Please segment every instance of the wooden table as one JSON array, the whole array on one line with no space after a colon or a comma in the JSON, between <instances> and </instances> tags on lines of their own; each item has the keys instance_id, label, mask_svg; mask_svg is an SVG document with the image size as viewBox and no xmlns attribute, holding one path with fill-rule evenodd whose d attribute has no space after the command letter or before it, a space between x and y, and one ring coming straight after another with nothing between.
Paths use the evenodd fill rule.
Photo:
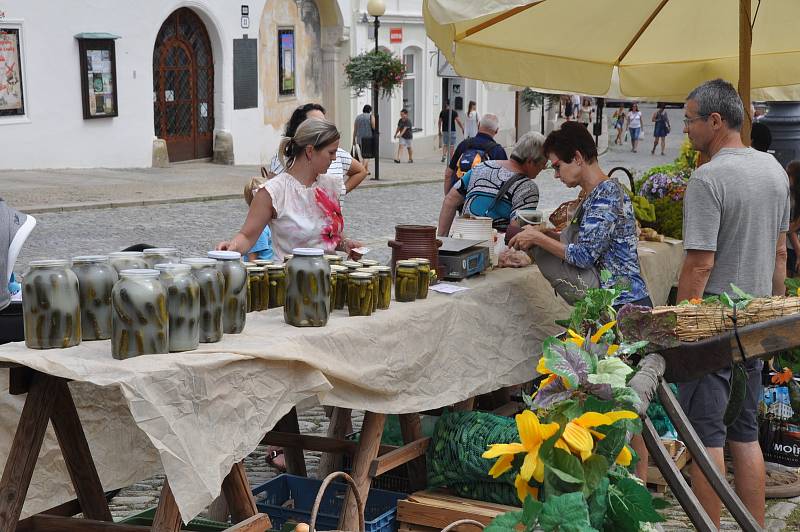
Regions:
<instances>
[{"instance_id":1,"label":"wooden table","mask_svg":"<svg viewBox=\"0 0 800 532\"><path fill-rule=\"evenodd\" d=\"M18 365L10 365L11 394L27 396L0 483L0 532L29 531L104 531L129 532L149 530L163 532L180 531L181 518L167 480L163 486L152 528L113 523L107 501L66 379L49 375ZM68 503L22 520L20 516L48 423L52 422L77 498L77 504ZM235 464L223 482L222 489L229 506L234 524L228 531L263 532L271 527L269 516L258 513L242 462ZM78 513L83 513L83 519L70 517Z\"/></svg>"}]
</instances>

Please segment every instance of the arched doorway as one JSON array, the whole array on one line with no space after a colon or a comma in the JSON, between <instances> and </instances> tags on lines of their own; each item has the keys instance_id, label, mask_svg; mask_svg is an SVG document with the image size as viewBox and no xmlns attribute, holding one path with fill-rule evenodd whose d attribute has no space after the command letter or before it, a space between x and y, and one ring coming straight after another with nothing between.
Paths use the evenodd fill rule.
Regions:
<instances>
[{"instance_id":1,"label":"arched doorway","mask_svg":"<svg viewBox=\"0 0 800 532\"><path fill-rule=\"evenodd\" d=\"M163 24L156 39L153 55L154 127L156 136L166 140L170 161L174 162L208 157L212 156L214 123L214 76L211 44L204 24L195 12L187 8L181 8L172 13Z\"/></svg>"}]
</instances>

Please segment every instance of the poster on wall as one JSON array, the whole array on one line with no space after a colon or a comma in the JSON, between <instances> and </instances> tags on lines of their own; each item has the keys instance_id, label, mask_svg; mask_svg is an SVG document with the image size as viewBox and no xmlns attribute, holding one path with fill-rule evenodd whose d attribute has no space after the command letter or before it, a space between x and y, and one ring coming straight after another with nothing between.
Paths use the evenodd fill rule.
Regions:
<instances>
[{"instance_id":1,"label":"poster on wall","mask_svg":"<svg viewBox=\"0 0 800 532\"><path fill-rule=\"evenodd\" d=\"M11 28L0 28L0 115L25 115L24 103L20 46L20 36L19 29Z\"/></svg>"},{"instance_id":2,"label":"poster on wall","mask_svg":"<svg viewBox=\"0 0 800 532\"><path fill-rule=\"evenodd\" d=\"M79 36L79 49L82 83L83 115L85 119L111 117L118 116L116 78L115 48L113 39L88 38Z\"/></svg>"},{"instance_id":3,"label":"poster on wall","mask_svg":"<svg viewBox=\"0 0 800 532\"><path fill-rule=\"evenodd\" d=\"M293 95L295 92L296 76L295 69L295 50L294 29L278 29L279 79L279 95Z\"/></svg>"}]
</instances>

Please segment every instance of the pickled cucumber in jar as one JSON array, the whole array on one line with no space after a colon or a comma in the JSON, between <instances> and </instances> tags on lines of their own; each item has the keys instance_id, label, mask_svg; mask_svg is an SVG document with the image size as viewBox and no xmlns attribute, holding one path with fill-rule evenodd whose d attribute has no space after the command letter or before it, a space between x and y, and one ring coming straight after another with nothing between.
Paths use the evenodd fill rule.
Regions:
<instances>
[{"instance_id":1,"label":"pickled cucumber in jar","mask_svg":"<svg viewBox=\"0 0 800 532\"><path fill-rule=\"evenodd\" d=\"M252 266L247 269L249 279L250 307L250 311L260 311L268 309L269 297L269 285L267 272L265 267L261 266Z\"/></svg>"},{"instance_id":2,"label":"pickled cucumber in jar","mask_svg":"<svg viewBox=\"0 0 800 532\"><path fill-rule=\"evenodd\" d=\"M362 264L362 267L370 268L371 267L378 266L379 264L377 260L367 259L363 259L363 258L358 261Z\"/></svg>"},{"instance_id":3,"label":"pickled cucumber in jar","mask_svg":"<svg viewBox=\"0 0 800 532\"><path fill-rule=\"evenodd\" d=\"M199 289L200 316L199 321L199 343L212 343L219 342L223 336L223 324L222 320L224 289L224 278L221 273L216 267L217 260L206 258L186 258L181 262L190 265L192 274L198 283Z\"/></svg>"},{"instance_id":4,"label":"pickled cucumber in jar","mask_svg":"<svg viewBox=\"0 0 800 532\"><path fill-rule=\"evenodd\" d=\"M357 261L348 260L344 260L342 263L343 266L347 267L350 273L354 272L355 271L359 268L363 268L363 264L361 262Z\"/></svg>"},{"instance_id":5,"label":"pickled cucumber in jar","mask_svg":"<svg viewBox=\"0 0 800 532\"><path fill-rule=\"evenodd\" d=\"M267 272L269 285L268 308L278 308L284 306L286 297L286 272L284 264L273 264L267 266Z\"/></svg>"},{"instance_id":6,"label":"pickled cucumber in jar","mask_svg":"<svg viewBox=\"0 0 800 532\"><path fill-rule=\"evenodd\" d=\"M328 262L330 266L337 265L342 265L343 259L343 257L337 254L328 254L324 255L324 257Z\"/></svg>"},{"instance_id":7,"label":"pickled cucumber in jar","mask_svg":"<svg viewBox=\"0 0 800 532\"><path fill-rule=\"evenodd\" d=\"M78 279L80 296L82 341L97 340L111 339L111 321L112 317L111 294L114 285L118 279L117 271L110 265L108 256L81 256L72 258L72 269Z\"/></svg>"},{"instance_id":8,"label":"pickled cucumber in jar","mask_svg":"<svg viewBox=\"0 0 800 532\"><path fill-rule=\"evenodd\" d=\"M158 264L155 269L160 272L160 280L166 292L169 321L169 352L178 352L192 350L198 348L200 337L200 307L199 284L191 272L191 266L187 264Z\"/></svg>"},{"instance_id":9,"label":"pickled cucumber in jar","mask_svg":"<svg viewBox=\"0 0 800 532\"><path fill-rule=\"evenodd\" d=\"M247 272L242 262L240 253L232 251L208 251L208 257L217 260L217 268L222 274L225 280L225 290L223 300L223 331L227 334L236 334L241 333L245 326L247 309Z\"/></svg>"},{"instance_id":10,"label":"pickled cucumber in jar","mask_svg":"<svg viewBox=\"0 0 800 532\"><path fill-rule=\"evenodd\" d=\"M33 349L66 348L78 345L81 340L81 317L79 287L78 279L73 271L69 269L67 260L37 260L29 262L29 270L25 273L22 285L22 300L24 333L26 346Z\"/></svg>"},{"instance_id":11,"label":"pickled cucumber in jar","mask_svg":"<svg viewBox=\"0 0 800 532\"><path fill-rule=\"evenodd\" d=\"M417 262L412 260L397 260L395 267L395 299L399 302L408 302L416 300L418 289L418 273Z\"/></svg>"},{"instance_id":12,"label":"pickled cucumber in jar","mask_svg":"<svg viewBox=\"0 0 800 532\"><path fill-rule=\"evenodd\" d=\"M286 299L284 307L284 316L286 323L298 327L321 327L327 323L330 312L330 268L328 263L323 257L323 250L316 248L295 248L291 258L286 266Z\"/></svg>"},{"instance_id":13,"label":"pickled cucumber in jar","mask_svg":"<svg viewBox=\"0 0 800 532\"><path fill-rule=\"evenodd\" d=\"M255 259L257 260L253 261L257 266L265 266L269 265L274 264L274 261L269 259Z\"/></svg>"},{"instance_id":14,"label":"pickled cucumber in jar","mask_svg":"<svg viewBox=\"0 0 800 532\"><path fill-rule=\"evenodd\" d=\"M159 279L159 271L151 269L131 269L120 271L120 277L112 291L112 356L117 359L125 359L148 354L160 354L169 352L169 318L166 299L166 293Z\"/></svg>"},{"instance_id":15,"label":"pickled cucumber in jar","mask_svg":"<svg viewBox=\"0 0 800 532\"><path fill-rule=\"evenodd\" d=\"M388 266L376 266L371 268L378 273L377 309L385 310L389 308L391 299L392 287L392 281L391 268Z\"/></svg>"},{"instance_id":16,"label":"pickled cucumber in jar","mask_svg":"<svg viewBox=\"0 0 800 532\"><path fill-rule=\"evenodd\" d=\"M349 271L347 267L338 265L332 265L331 270L336 279L336 287L334 295L334 301L332 309L339 310L344 309L347 301L347 288Z\"/></svg>"},{"instance_id":17,"label":"pickled cucumber in jar","mask_svg":"<svg viewBox=\"0 0 800 532\"><path fill-rule=\"evenodd\" d=\"M418 278L417 299L423 299L427 298L430 281L430 275L431 269L430 264L430 260L426 258L414 258L413 260L417 262Z\"/></svg>"},{"instance_id":18,"label":"pickled cucumber in jar","mask_svg":"<svg viewBox=\"0 0 800 532\"><path fill-rule=\"evenodd\" d=\"M175 248L148 248L143 250L144 258L148 268L154 268L156 264L169 263L180 263L180 252Z\"/></svg>"},{"instance_id":19,"label":"pickled cucumber in jar","mask_svg":"<svg viewBox=\"0 0 800 532\"><path fill-rule=\"evenodd\" d=\"M365 272L354 272L349 274L347 288L347 303L350 316L370 316L373 311L373 283L372 274Z\"/></svg>"},{"instance_id":20,"label":"pickled cucumber in jar","mask_svg":"<svg viewBox=\"0 0 800 532\"><path fill-rule=\"evenodd\" d=\"M370 273L372 280L372 312L376 312L377 308L378 280L378 274L373 268L375 267L362 267L355 271L360 272Z\"/></svg>"},{"instance_id":21,"label":"pickled cucumber in jar","mask_svg":"<svg viewBox=\"0 0 800 532\"><path fill-rule=\"evenodd\" d=\"M109 262L113 268L114 267L118 275L121 270L128 269L144 269L148 267L143 252L126 251L108 253Z\"/></svg>"}]
</instances>

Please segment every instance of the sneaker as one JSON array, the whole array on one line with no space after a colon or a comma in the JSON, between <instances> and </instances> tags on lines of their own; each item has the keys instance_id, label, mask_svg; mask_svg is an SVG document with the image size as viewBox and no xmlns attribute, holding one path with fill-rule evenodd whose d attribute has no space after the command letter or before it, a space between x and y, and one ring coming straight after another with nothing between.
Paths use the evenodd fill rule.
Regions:
<instances>
[{"instance_id":1,"label":"sneaker","mask_svg":"<svg viewBox=\"0 0 800 532\"><path fill-rule=\"evenodd\" d=\"M398 159L394 159L394 163L398 163L398 165L401 161Z\"/></svg>"},{"instance_id":2,"label":"sneaker","mask_svg":"<svg viewBox=\"0 0 800 532\"><path fill-rule=\"evenodd\" d=\"M408 163L410 164L414 162L411 158L409 161L408 159Z\"/></svg>"},{"instance_id":3,"label":"sneaker","mask_svg":"<svg viewBox=\"0 0 800 532\"><path fill-rule=\"evenodd\" d=\"M444 163L445 161L445 156L442 156L441 158L441 162Z\"/></svg>"}]
</instances>

